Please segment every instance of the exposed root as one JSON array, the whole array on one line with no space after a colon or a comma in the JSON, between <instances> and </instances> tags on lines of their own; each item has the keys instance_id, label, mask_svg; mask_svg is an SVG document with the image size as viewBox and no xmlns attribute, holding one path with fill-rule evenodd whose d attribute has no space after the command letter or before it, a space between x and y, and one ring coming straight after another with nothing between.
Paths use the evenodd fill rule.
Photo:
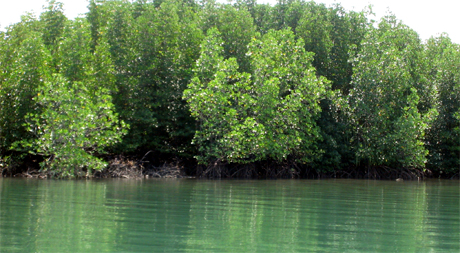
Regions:
<instances>
[{"instance_id":1,"label":"exposed root","mask_svg":"<svg viewBox=\"0 0 460 253\"><path fill-rule=\"evenodd\" d=\"M101 171L98 171L93 174L93 177L106 178L131 178L138 179L143 177L143 165L132 160L126 159L121 156L119 156L109 162L109 164L107 168Z\"/></svg>"},{"instance_id":2,"label":"exposed root","mask_svg":"<svg viewBox=\"0 0 460 253\"><path fill-rule=\"evenodd\" d=\"M180 166L177 162L174 164L170 163L170 164L165 163L161 166L157 167L152 166L147 170L146 170L144 174L146 178L150 177L159 178L182 178L186 177L183 172L184 170L183 166Z\"/></svg>"},{"instance_id":3,"label":"exposed root","mask_svg":"<svg viewBox=\"0 0 460 253\"><path fill-rule=\"evenodd\" d=\"M224 178L235 178L246 179L253 178L257 177L257 169L255 164L230 164L222 163L219 159L217 161L209 165L203 169L203 167L198 167L197 172L197 176L201 178L221 179Z\"/></svg>"},{"instance_id":4,"label":"exposed root","mask_svg":"<svg viewBox=\"0 0 460 253\"><path fill-rule=\"evenodd\" d=\"M246 164L244 165L234 166L234 168L232 168L230 178L236 178L249 179L256 178L258 175L257 170L257 166L256 168L255 164Z\"/></svg>"},{"instance_id":5,"label":"exposed root","mask_svg":"<svg viewBox=\"0 0 460 253\"><path fill-rule=\"evenodd\" d=\"M199 165L192 170L195 176L202 178L219 179L228 178L251 179L310 178L314 179L333 178L346 178L361 179L384 180L422 180L433 175L431 171L413 168L394 168L386 166L374 166L365 167L361 166L353 167L337 170L327 170L315 169L307 165L299 164L292 160L283 162L271 161L266 161L244 164L230 164L218 160L213 163L206 166ZM152 178L184 178L188 176L181 160L176 159L172 162L166 162L159 166L155 166L145 159L152 152L147 152L140 160L136 159L130 159L122 156L112 157L107 168L90 173L85 170L79 172L74 176L77 178L127 178L131 179ZM35 161L22 164L7 164L4 160L0 160L0 172L2 176L14 177L37 178L52 178L59 177L60 172L52 171L40 170L38 165ZM456 173L450 179L459 179L460 173Z\"/></svg>"},{"instance_id":6,"label":"exposed root","mask_svg":"<svg viewBox=\"0 0 460 253\"><path fill-rule=\"evenodd\" d=\"M28 169L27 171L23 171L22 173L15 174L13 177L33 178L43 179L50 178L52 177L50 173L45 171L42 171L34 169Z\"/></svg>"},{"instance_id":7,"label":"exposed root","mask_svg":"<svg viewBox=\"0 0 460 253\"><path fill-rule=\"evenodd\" d=\"M291 179L300 177L301 168L299 168L297 164L293 162L286 162L282 164L269 164L263 167L262 169L263 173L262 172L263 177L268 178L276 179L277 178L285 178L283 179L291 178Z\"/></svg>"},{"instance_id":8,"label":"exposed root","mask_svg":"<svg viewBox=\"0 0 460 253\"><path fill-rule=\"evenodd\" d=\"M228 169L227 169L225 164L222 164L219 160L214 163L215 164L208 165L204 171L198 176L201 178L210 178L217 179L224 178L228 177Z\"/></svg>"},{"instance_id":9,"label":"exposed root","mask_svg":"<svg viewBox=\"0 0 460 253\"><path fill-rule=\"evenodd\" d=\"M336 177L339 178L343 178L344 176L348 178L366 179L381 180L394 180L398 179L409 180L420 180L424 179L426 175L427 175L431 172L427 171L423 171L419 169L413 168L393 168L385 166L377 166L373 167L369 167L361 170L357 169L347 170L337 172Z\"/></svg>"},{"instance_id":10,"label":"exposed root","mask_svg":"<svg viewBox=\"0 0 460 253\"><path fill-rule=\"evenodd\" d=\"M269 163L260 163L238 164L229 164L223 163L218 160L212 164L209 165L203 169L203 167L197 167L197 176L201 178L209 178L213 179L232 178L249 179L264 178L300 178L301 168L295 163L291 163L287 162L282 164L267 162Z\"/></svg>"}]
</instances>

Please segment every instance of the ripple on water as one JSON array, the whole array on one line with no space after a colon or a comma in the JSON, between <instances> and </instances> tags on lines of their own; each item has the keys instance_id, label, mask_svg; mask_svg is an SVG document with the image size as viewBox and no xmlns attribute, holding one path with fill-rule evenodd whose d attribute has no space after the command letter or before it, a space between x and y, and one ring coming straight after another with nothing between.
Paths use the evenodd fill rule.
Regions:
<instances>
[{"instance_id":1,"label":"ripple on water","mask_svg":"<svg viewBox=\"0 0 460 253\"><path fill-rule=\"evenodd\" d=\"M52 252L103 251L210 252L324 252L328 251L389 252L460 252L459 189L458 181L408 182L349 180L295 180L254 181L246 180L213 181L187 180L111 180L89 181L29 180L0 179L0 252L46 251Z\"/></svg>"}]
</instances>

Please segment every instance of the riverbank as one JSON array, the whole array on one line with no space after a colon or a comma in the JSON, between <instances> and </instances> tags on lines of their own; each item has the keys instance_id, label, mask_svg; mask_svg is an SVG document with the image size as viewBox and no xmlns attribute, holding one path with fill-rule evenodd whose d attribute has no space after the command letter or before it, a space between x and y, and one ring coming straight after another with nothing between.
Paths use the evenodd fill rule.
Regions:
<instances>
[{"instance_id":1,"label":"riverbank","mask_svg":"<svg viewBox=\"0 0 460 253\"><path fill-rule=\"evenodd\" d=\"M193 176L187 176L183 167L178 163L165 163L159 166L150 165L147 161L137 160L121 156L117 156L109 161L108 166L102 170L98 171L91 171L93 172L86 171L86 174L81 174L76 178L122 178L131 179L154 178L190 178ZM3 177L19 177L43 179L60 177L53 171L48 171L40 170L37 163L31 161L21 166L13 167L0 167L0 175Z\"/></svg>"},{"instance_id":2,"label":"riverbank","mask_svg":"<svg viewBox=\"0 0 460 253\"><path fill-rule=\"evenodd\" d=\"M293 162L291 163L262 162L246 164L229 164L217 163L207 166L191 164L181 160L163 161L159 164L154 164L149 161L145 160L145 156L140 159L132 157L125 157L120 155L109 158L107 167L99 171L85 171L75 178L122 178L131 179L154 178L194 178L217 179L320 179L337 178L360 179L385 180L422 180L430 178L459 179L459 173L448 175L437 175L426 169L425 170L413 168L393 168L385 166L371 167L356 167L356 166L338 170L317 170L305 165L300 165ZM49 178L59 178L55 171L46 171L40 170L39 161L35 160L31 160L21 164L16 164L16 166L0 166L0 175L3 177L21 177L42 179Z\"/></svg>"}]
</instances>

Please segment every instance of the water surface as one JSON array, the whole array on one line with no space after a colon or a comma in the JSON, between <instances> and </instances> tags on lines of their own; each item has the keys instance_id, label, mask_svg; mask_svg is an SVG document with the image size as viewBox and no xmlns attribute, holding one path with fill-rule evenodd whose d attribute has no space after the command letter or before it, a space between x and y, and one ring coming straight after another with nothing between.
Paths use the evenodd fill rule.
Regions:
<instances>
[{"instance_id":1,"label":"water surface","mask_svg":"<svg viewBox=\"0 0 460 253\"><path fill-rule=\"evenodd\" d=\"M396 182L390 181L342 180L207 181L187 179L183 180L98 180L82 181L19 179L0 179L0 252L99 252L103 251L196 252L460 252L460 189L458 181Z\"/></svg>"}]
</instances>

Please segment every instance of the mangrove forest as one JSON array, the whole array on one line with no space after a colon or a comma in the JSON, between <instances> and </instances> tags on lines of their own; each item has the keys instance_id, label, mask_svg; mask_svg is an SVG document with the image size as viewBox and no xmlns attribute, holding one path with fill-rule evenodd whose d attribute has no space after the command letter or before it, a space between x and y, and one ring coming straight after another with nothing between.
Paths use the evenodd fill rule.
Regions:
<instances>
[{"instance_id":1,"label":"mangrove forest","mask_svg":"<svg viewBox=\"0 0 460 253\"><path fill-rule=\"evenodd\" d=\"M223 3L212 0L90 0L87 12L72 20L65 17L63 3L51 0L38 16L28 13L17 23L0 32L0 172L3 176L30 175L64 178L134 176L190 176L210 178L310 178L333 177L383 179L413 179L429 177L458 178L460 167L460 47L444 33L423 42L416 32L390 12L379 20L375 20L371 7L360 11L345 10L339 3L330 6L305 0L281 0L275 5L257 3L253 0L239 0Z\"/></svg>"}]
</instances>

